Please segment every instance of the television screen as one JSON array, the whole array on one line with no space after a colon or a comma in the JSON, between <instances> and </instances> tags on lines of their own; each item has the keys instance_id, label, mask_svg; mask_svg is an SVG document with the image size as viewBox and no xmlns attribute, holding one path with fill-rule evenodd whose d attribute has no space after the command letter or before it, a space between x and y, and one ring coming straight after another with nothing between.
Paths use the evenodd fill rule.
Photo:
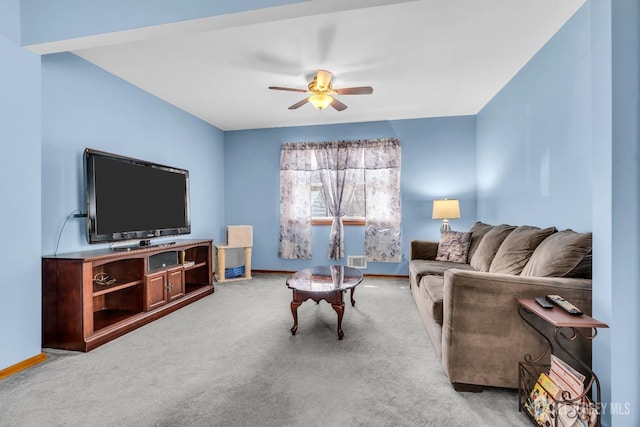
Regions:
<instances>
[{"instance_id":1,"label":"television screen","mask_svg":"<svg viewBox=\"0 0 640 427\"><path fill-rule=\"evenodd\" d=\"M162 165L90 149L85 149L86 194L88 223L88 239L90 243L110 242L137 239L145 241L150 238L190 233L189 190L189 174L187 170Z\"/></svg>"}]
</instances>

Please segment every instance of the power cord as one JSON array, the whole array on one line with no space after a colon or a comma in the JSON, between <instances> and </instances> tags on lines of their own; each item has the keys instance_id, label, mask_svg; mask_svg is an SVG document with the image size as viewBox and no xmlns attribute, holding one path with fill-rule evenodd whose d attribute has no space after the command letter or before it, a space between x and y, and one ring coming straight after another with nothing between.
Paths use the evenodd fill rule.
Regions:
<instances>
[{"instance_id":1,"label":"power cord","mask_svg":"<svg viewBox=\"0 0 640 427\"><path fill-rule=\"evenodd\" d=\"M103 286L107 286L113 284L118 280L114 278L113 278L107 274L102 272L101 272L94 274L93 282L94 282L99 285Z\"/></svg>"},{"instance_id":2,"label":"power cord","mask_svg":"<svg viewBox=\"0 0 640 427\"><path fill-rule=\"evenodd\" d=\"M82 215L82 212L78 209L76 209L70 213L66 218L60 231L57 241L54 253L54 256L57 255L59 245L62 234L65 227L69 219L71 219L76 213Z\"/></svg>"}]
</instances>

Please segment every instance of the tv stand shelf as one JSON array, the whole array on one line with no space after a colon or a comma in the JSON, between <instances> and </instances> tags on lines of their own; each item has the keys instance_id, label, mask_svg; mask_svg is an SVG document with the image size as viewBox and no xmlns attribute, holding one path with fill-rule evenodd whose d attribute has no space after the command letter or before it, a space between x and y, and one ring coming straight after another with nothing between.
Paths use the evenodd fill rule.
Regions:
<instances>
[{"instance_id":1,"label":"tv stand shelf","mask_svg":"<svg viewBox=\"0 0 640 427\"><path fill-rule=\"evenodd\" d=\"M212 240L180 240L170 245L143 246L127 251L115 251L111 249L101 249L43 257L42 263L43 297L42 303L43 347L80 351L89 351L99 346L214 292L212 269Z\"/></svg>"},{"instance_id":2,"label":"tv stand shelf","mask_svg":"<svg viewBox=\"0 0 640 427\"><path fill-rule=\"evenodd\" d=\"M97 296L102 295L109 293L114 292L130 287L142 284L141 280L136 281L124 283L125 284L120 284L119 285L117 281L113 286L100 290L95 291L95 286L94 284L94 289L93 296Z\"/></svg>"}]
</instances>

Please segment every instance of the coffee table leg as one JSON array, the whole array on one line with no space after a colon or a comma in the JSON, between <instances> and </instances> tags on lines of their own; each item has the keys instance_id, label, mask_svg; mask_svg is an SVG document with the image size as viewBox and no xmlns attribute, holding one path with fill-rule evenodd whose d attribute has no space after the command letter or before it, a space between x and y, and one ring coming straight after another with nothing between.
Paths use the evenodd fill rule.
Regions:
<instances>
[{"instance_id":1,"label":"coffee table leg","mask_svg":"<svg viewBox=\"0 0 640 427\"><path fill-rule=\"evenodd\" d=\"M342 340L344 335L343 331L341 327L344 310L344 302L339 302L341 303L332 303L332 308L336 311L338 318L338 324L337 329L339 340Z\"/></svg>"},{"instance_id":2,"label":"coffee table leg","mask_svg":"<svg viewBox=\"0 0 640 427\"><path fill-rule=\"evenodd\" d=\"M294 301L291 302L291 309L294 320L294 324L291 330L292 335L295 335L298 327L298 323L297 310L301 303L294 300Z\"/></svg>"},{"instance_id":3,"label":"coffee table leg","mask_svg":"<svg viewBox=\"0 0 640 427\"><path fill-rule=\"evenodd\" d=\"M351 287L350 297L352 306L355 306L355 301L353 297L355 288L354 286L352 289Z\"/></svg>"}]
</instances>

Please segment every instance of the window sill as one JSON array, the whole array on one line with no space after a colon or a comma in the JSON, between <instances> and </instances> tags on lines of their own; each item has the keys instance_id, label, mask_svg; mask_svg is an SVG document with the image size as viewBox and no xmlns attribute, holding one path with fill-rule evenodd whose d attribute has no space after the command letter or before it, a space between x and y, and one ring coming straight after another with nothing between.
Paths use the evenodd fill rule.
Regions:
<instances>
[{"instance_id":1,"label":"window sill","mask_svg":"<svg viewBox=\"0 0 640 427\"><path fill-rule=\"evenodd\" d=\"M343 225L348 226L364 226L365 224L365 219L343 219ZM332 219L328 218L316 218L312 219L312 225L332 225Z\"/></svg>"}]
</instances>

